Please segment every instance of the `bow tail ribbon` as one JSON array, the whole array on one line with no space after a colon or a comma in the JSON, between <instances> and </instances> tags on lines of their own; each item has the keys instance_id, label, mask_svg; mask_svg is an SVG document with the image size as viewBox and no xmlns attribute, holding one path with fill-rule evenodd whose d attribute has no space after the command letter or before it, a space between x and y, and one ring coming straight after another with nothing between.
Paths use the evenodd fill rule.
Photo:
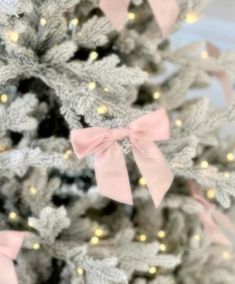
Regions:
<instances>
[{"instance_id":1,"label":"bow tail ribbon","mask_svg":"<svg viewBox=\"0 0 235 284\"><path fill-rule=\"evenodd\" d=\"M22 245L25 234L25 233L21 232L5 231L1 232L0 233L0 283L3 284L16 284L18 283L14 266L13 261L16 257Z\"/></svg>"},{"instance_id":2,"label":"bow tail ribbon","mask_svg":"<svg viewBox=\"0 0 235 284\"><path fill-rule=\"evenodd\" d=\"M155 207L158 207L173 181L173 176L171 171L162 153L159 149L154 142L147 142L145 141L140 144L140 142L133 142L132 150L135 161L143 177L146 179L146 183L149 190L154 203Z\"/></svg>"},{"instance_id":3,"label":"bow tail ribbon","mask_svg":"<svg viewBox=\"0 0 235 284\"><path fill-rule=\"evenodd\" d=\"M108 149L101 153L95 155L94 163L95 171L96 178L98 187L98 191L105 196L112 199L122 203L127 203L125 204L133 205L131 190L129 179L124 157L121 149L115 141Z\"/></svg>"}]
</instances>

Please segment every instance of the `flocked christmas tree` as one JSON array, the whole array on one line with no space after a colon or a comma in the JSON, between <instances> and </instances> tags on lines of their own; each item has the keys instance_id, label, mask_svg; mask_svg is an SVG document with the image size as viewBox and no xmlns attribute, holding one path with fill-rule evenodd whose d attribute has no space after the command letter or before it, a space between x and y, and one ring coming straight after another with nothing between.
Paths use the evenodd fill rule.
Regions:
<instances>
[{"instance_id":1,"label":"flocked christmas tree","mask_svg":"<svg viewBox=\"0 0 235 284\"><path fill-rule=\"evenodd\" d=\"M15 266L19 284L77 284L81 283L94 284L130 283L137 284L197 284L234 284L235 274L233 229L227 218L235 221L235 206L232 198L235 194L234 151L234 141L232 137L226 141L219 139L219 128L226 123L235 120L235 107L232 103L226 109L214 110L207 98L189 100L185 97L190 89L207 87L214 75L222 81L235 79L235 52L211 52L206 42L195 43L176 50L172 49L168 40L163 37L150 8L148 1L133 0L129 8L128 23L121 31L117 31L99 8L99 0L0 0L0 217L0 231L13 230L26 232L26 236ZM163 106L167 111L170 119L171 139L158 144L176 178L160 206L156 209L146 186L146 179L140 175L132 155L128 138L121 141L120 146L125 154L134 200L134 207L115 202L99 194L94 173L93 156L80 160L75 156L70 143L70 130L91 127L115 128L127 126L132 121ZM173 29L179 29L182 22L195 22L208 0L178 0L180 13ZM178 67L173 75L164 76L165 72L164 65L166 61ZM155 82L159 75L162 79L160 84Z\"/></svg>"}]
</instances>

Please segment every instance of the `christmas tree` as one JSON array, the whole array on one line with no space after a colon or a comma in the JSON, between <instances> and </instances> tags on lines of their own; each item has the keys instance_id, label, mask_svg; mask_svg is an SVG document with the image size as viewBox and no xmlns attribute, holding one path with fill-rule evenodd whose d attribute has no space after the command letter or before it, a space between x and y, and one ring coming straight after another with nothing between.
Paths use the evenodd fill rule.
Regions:
<instances>
[{"instance_id":1,"label":"christmas tree","mask_svg":"<svg viewBox=\"0 0 235 284\"><path fill-rule=\"evenodd\" d=\"M231 51L222 52L210 43L199 41L177 49L172 48L167 35L170 31L163 28L159 10L154 14L153 1L132 0L128 8L128 20L124 27L117 29L114 23L119 10L112 9L113 19L97 0L0 0L0 216L0 262L3 254L1 232L24 231L24 240L15 264L18 284L110 284L114 283L151 284L233 284L235 277L234 250L235 230L232 223L235 218L235 208L233 200L235 193L235 157L233 136L225 140L218 135L222 126L235 120L235 106L231 101L225 109L214 109L207 98L187 98L188 90L207 88L214 77L221 82L230 100L232 91L231 83L235 73L235 53ZM122 204L100 194L94 169L94 155L88 155L82 159L78 158L71 143L71 131L86 129L123 129L140 118L165 109L169 117L171 137L165 141L157 141L161 154L175 178L159 206L155 206L148 188L148 180L138 168L130 140L125 133L118 143L125 158L134 202L133 206ZM170 27L172 32L180 28L182 24L195 22L200 16L208 0L176 0L177 12ZM120 181L115 173L111 176L103 176L102 185L115 179L115 194L122 199L124 193ZM0 279L8 279L6 264L0 267ZM165 67L166 61L175 67L174 72L167 75ZM109 167L120 167L115 162L115 155L111 155ZM160 166L153 175L162 179ZM153 129L145 129L146 134Z\"/></svg>"}]
</instances>

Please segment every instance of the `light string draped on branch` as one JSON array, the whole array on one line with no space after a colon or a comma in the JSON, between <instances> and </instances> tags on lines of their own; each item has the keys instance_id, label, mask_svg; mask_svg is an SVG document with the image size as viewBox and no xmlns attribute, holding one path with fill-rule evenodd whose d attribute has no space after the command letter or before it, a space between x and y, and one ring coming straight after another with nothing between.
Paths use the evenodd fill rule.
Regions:
<instances>
[{"instance_id":1,"label":"light string draped on branch","mask_svg":"<svg viewBox=\"0 0 235 284\"><path fill-rule=\"evenodd\" d=\"M179 8L178 4L176 0L148 0L152 10L155 18L160 28L161 32L164 37L169 34L176 21L179 14ZM115 27L119 32L123 27L128 18L128 8L130 4L131 0L100 0L100 8Z\"/></svg>"},{"instance_id":2,"label":"light string draped on branch","mask_svg":"<svg viewBox=\"0 0 235 284\"><path fill-rule=\"evenodd\" d=\"M234 243L235 235L235 226L231 221L228 216L227 216L216 208L216 206L207 201L203 196L198 186L195 181L190 180L188 184L192 197L203 206L204 210L198 214L201 221L205 231L211 240L212 242L224 245L230 246Z\"/></svg>"},{"instance_id":3,"label":"light string draped on branch","mask_svg":"<svg viewBox=\"0 0 235 284\"><path fill-rule=\"evenodd\" d=\"M17 256L21 248L25 234L24 232L12 231L3 231L1 232L0 233L0 283L3 284L18 284L13 262Z\"/></svg>"},{"instance_id":4,"label":"light string draped on branch","mask_svg":"<svg viewBox=\"0 0 235 284\"><path fill-rule=\"evenodd\" d=\"M130 123L127 128L117 128L111 129L96 127L81 129L76 129L71 132L71 140L75 154L80 158L93 154L94 156L94 164L98 188L99 192L105 196L119 202L131 205L133 204L130 183L123 153L120 146L117 141L121 140L128 137L132 146L132 152L136 163L141 173L145 179L146 183L156 207L158 207L169 188L173 179L173 175L168 164L160 150L154 142L155 141L169 140L170 132L169 120L165 109L162 108L153 112L143 116Z\"/></svg>"}]
</instances>

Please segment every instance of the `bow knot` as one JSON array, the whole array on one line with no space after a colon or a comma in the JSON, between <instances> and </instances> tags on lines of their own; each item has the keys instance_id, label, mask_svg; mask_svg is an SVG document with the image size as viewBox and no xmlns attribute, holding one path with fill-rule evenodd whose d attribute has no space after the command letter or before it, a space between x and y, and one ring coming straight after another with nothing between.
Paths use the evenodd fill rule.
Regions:
<instances>
[{"instance_id":1,"label":"bow knot","mask_svg":"<svg viewBox=\"0 0 235 284\"><path fill-rule=\"evenodd\" d=\"M113 138L114 138L114 140L120 141L130 136L130 129L128 128L113 128L115 129L111 129L111 133Z\"/></svg>"},{"instance_id":2,"label":"bow knot","mask_svg":"<svg viewBox=\"0 0 235 284\"><path fill-rule=\"evenodd\" d=\"M141 173L146 180L147 185L152 196L155 206L158 207L171 184L173 179L172 173L163 155L160 150L154 142L169 139L169 121L165 109L160 109L156 111L139 118L132 122L125 128L119 128L109 129L96 127L77 130L73 130L71 136L71 141L75 154L80 158L93 154L94 156L94 165L98 189L103 195L120 202L128 204L133 204L128 174L123 154L121 148L117 142L128 137L132 146L132 152L136 163Z\"/></svg>"}]
</instances>

